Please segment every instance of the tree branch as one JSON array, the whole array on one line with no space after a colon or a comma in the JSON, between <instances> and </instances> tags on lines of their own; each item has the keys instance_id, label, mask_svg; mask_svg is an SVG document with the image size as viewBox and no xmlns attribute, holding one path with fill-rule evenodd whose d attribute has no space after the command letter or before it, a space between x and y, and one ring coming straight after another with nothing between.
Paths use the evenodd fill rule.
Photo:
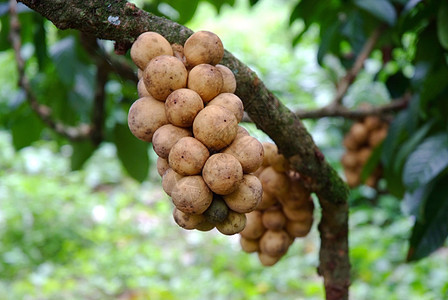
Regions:
<instances>
[{"instance_id":1,"label":"tree branch","mask_svg":"<svg viewBox=\"0 0 448 300\"><path fill-rule=\"evenodd\" d=\"M331 257L333 253L340 253L339 262L333 266L326 264L321 264L320 271L325 277L324 282L327 290L340 289L339 298L332 297L327 299L348 299L349 265L348 251L346 247L348 236L347 218L348 218L347 205L348 189L335 170L329 165L298 117L288 109L268 90L255 73L226 50L222 63L230 68L235 74L238 84L236 93L243 101L245 109L255 124L275 141L279 149L290 161L292 168L304 176L310 178L312 189L319 197L323 211L321 224L333 224L339 232L345 232L345 235L337 235L341 242L337 243L322 240L321 257ZM26 5L40 13L61 29L73 28L96 36L97 38L115 40L117 49L122 52L128 49L131 44L140 33L147 31L154 31L160 33L171 43L184 44L185 40L192 34L191 30L172 21L152 15L137 8L125 0L107 1L94 0L90 1L22 0ZM340 218L335 218L322 198L346 213L339 213ZM327 239L328 234L322 234L322 239ZM340 285L341 277L344 283ZM332 231L331 226L327 229Z\"/></svg>"}]
</instances>

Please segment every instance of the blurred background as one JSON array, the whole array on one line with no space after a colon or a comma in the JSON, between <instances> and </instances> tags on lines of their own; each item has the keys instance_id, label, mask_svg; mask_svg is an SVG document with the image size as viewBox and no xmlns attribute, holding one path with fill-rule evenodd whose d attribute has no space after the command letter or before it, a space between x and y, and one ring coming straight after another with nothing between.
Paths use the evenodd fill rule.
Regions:
<instances>
[{"instance_id":1,"label":"blurred background","mask_svg":"<svg viewBox=\"0 0 448 300\"><path fill-rule=\"evenodd\" d=\"M1 27L0 64L0 195L0 299L324 299L323 280L317 275L319 240L317 228L320 210L316 210L314 227L307 237L296 240L285 256L273 267L262 267L255 254L246 254L240 248L238 236L224 236L215 230L209 232L187 231L177 226L172 219L172 205L168 196L163 192L156 168L156 156L151 148L129 135L125 115L131 103L137 99L136 83L112 71L104 85L106 105L105 137L98 145L70 140L57 134L42 123L30 109L24 91L17 86L18 74L13 51L8 43L9 23L7 2L0 2ZM180 13L170 4L159 1L133 1L139 6L174 19L194 30L211 30L220 36L226 49L255 70L268 87L291 109L314 109L329 104L335 92L334 80L344 73L340 62L332 56L325 57L325 69L316 60L320 40L318 28L310 26L295 47L291 42L306 25L302 22L290 22L290 15L298 1L262 0L255 4L245 0L230 1L194 1L194 9ZM399 198L363 185L351 191L350 200L350 253L352 272L351 299L445 299L448 292L448 252L445 247L419 262L405 263L409 236L415 220L402 212ZM40 102L52 107L56 116L71 126L88 120L95 92L94 53L105 53L115 58L112 42L102 41L92 54L81 45L79 32L59 31L49 22L23 6L19 6L23 45L21 53L26 62L26 73ZM344 151L341 140L353 121L341 118L323 118L304 121L306 126L330 163L343 175L340 159ZM346 107L355 108L366 102L378 105L390 102L391 95L384 82L373 80L381 65L380 56L374 53L344 99ZM244 127L263 142L270 140L252 124L244 123Z\"/></svg>"}]
</instances>

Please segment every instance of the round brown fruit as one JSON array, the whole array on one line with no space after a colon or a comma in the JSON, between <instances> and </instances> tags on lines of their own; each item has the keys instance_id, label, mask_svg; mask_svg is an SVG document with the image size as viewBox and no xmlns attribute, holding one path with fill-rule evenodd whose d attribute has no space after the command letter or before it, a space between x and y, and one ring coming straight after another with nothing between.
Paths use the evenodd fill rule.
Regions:
<instances>
[{"instance_id":1,"label":"round brown fruit","mask_svg":"<svg viewBox=\"0 0 448 300\"><path fill-rule=\"evenodd\" d=\"M263 226L262 219L262 212L256 210L246 214L247 222L246 221L246 226L243 231L240 232L241 236L247 239L252 239L254 240L260 238L266 230L267 229Z\"/></svg>"},{"instance_id":2,"label":"round brown fruit","mask_svg":"<svg viewBox=\"0 0 448 300\"><path fill-rule=\"evenodd\" d=\"M188 230L194 229L201 223L205 221L205 217L201 214L188 214L183 212L179 210L175 207L173 210L173 217L175 222L181 227Z\"/></svg>"},{"instance_id":3,"label":"round brown fruit","mask_svg":"<svg viewBox=\"0 0 448 300\"><path fill-rule=\"evenodd\" d=\"M357 159L358 161L361 166L365 164L368 160L370 157L372 152L372 148L368 147L363 147L365 148L360 149L357 154Z\"/></svg>"},{"instance_id":4,"label":"round brown fruit","mask_svg":"<svg viewBox=\"0 0 448 300\"><path fill-rule=\"evenodd\" d=\"M234 93L236 89L236 80L234 75L232 71L227 67L223 65L217 64L215 67L220 71L223 77L223 85L221 90L220 93Z\"/></svg>"},{"instance_id":5,"label":"round brown fruit","mask_svg":"<svg viewBox=\"0 0 448 300\"><path fill-rule=\"evenodd\" d=\"M349 187L353 187L351 188L358 186L360 183L360 174L356 171L358 170L345 169L344 171L346 179L346 181Z\"/></svg>"},{"instance_id":6,"label":"round brown fruit","mask_svg":"<svg viewBox=\"0 0 448 300\"><path fill-rule=\"evenodd\" d=\"M218 195L214 195L213 200L211 204L208 208L203 214L207 221L213 224L221 223L222 222L227 218L229 210L223 199L219 196Z\"/></svg>"},{"instance_id":7,"label":"round brown fruit","mask_svg":"<svg viewBox=\"0 0 448 300\"><path fill-rule=\"evenodd\" d=\"M388 130L387 126L384 126L379 129L372 131L369 137L369 144L371 147L375 147L381 143L386 137L388 132Z\"/></svg>"},{"instance_id":8,"label":"round brown fruit","mask_svg":"<svg viewBox=\"0 0 448 300\"><path fill-rule=\"evenodd\" d=\"M172 200L177 209L178 209L185 213L194 214L202 214L210 205L213 199L213 194L207 186L203 180L202 176L197 175L195 176L186 176L178 180L173 189L171 194Z\"/></svg>"},{"instance_id":9,"label":"round brown fruit","mask_svg":"<svg viewBox=\"0 0 448 300\"><path fill-rule=\"evenodd\" d=\"M156 100L165 101L169 94L178 89L186 87L188 73L182 62L173 56L163 55L162 56L158 56L151 60L144 71L143 80L148 91Z\"/></svg>"},{"instance_id":10,"label":"round brown fruit","mask_svg":"<svg viewBox=\"0 0 448 300\"><path fill-rule=\"evenodd\" d=\"M132 134L141 140L151 143L154 132L160 127L168 123L168 121L166 117L164 104L156 100L152 97L144 97L135 101L130 108L128 115L128 125Z\"/></svg>"},{"instance_id":11,"label":"round brown fruit","mask_svg":"<svg viewBox=\"0 0 448 300\"><path fill-rule=\"evenodd\" d=\"M158 157L157 162L157 168L158 174L162 177L169 168L170 168L167 160L160 157Z\"/></svg>"},{"instance_id":12,"label":"round brown fruit","mask_svg":"<svg viewBox=\"0 0 448 300\"><path fill-rule=\"evenodd\" d=\"M245 238L242 236L240 236L240 244L243 251L247 253L251 253L259 251L259 241L257 240L249 239Z\"/></svg>"},{"instance_id":13,"label":"round brown fruit","mask_svg":"<svg viewBox=\"0 0 448 300\"><path fill-rule=\"evenodd\" d=\"M283 154L275 153L274 155L269 158L269 164L278 172L286 172L289 168L289 163L287 159L285 158Z\"/></svg>"},{"instance_id":14,"label":"round brown fruit","mask_svg":"<svg viewBox=\"0 0 448 300\"><path fill-rule=\"evenodd\" d=\"M215 224L212 223L206 220L203 222L202 222L195 227L196 230L203 231L209 231L215 228Z\"/></svg>"},{"instance_id":15,"label":"round brown fruit","mask_svg":"<svg viewBox=\"0 0 448 300\"><path fill-rule=\"evenodd\" d=\"M223 83L223 79L220 71L215 67L211 65L207 64L201 64L196 66L189 72L188 77L188 81L187 85L189 89L196 91L201 97L204 102L208 102L218 95L222 87Z\"/></svg>"},{"instance_id":16,"label":"round brown fruit","mask_svg":"<svg viewBox=\"0 0 448 300\"><path fill-rule=\"evenodd\" d=\"M218 105L228 109L229 110L234 113L235 116L237 120L237 122L240 122L243 116L244 110L243 104L240 98L234 94L230 93L221 93L218 95L209 102L208 102L207 106L212 105Z\"/></svg>"},{"instance_id":17,"label":"round brown fruit","mask_svg":"<svg viewBox=\"0 0 448 300\"><path fill-rule=\"evenodd\" d=\"M192 137L182 137L171 149L168 158L169 163L170 167L178 173L182 175L193 175L200 174L205 163L209 157L209 151L201 142L196 139Z\"/></svg>"},{"instance_id":18,"label":"round brown fruit","mask_svg":"<svg viewBox=\"0 0 448 300\"><path fill-rule=\"evenodd\" d=\"M243 169L243 173L250 173L254 172L262 165L264 154L263 146L256 138L249 136L244 136L237 139L237 138L226 148L223 151L223 153L227 153L233 155L240 163Z\"/></svg>"},{"instance_id":19,"label":"round brown fruit","mask_svg":"<svg viewBox=\"0 0 448 300\"><path fill-rule=\"evenodd\" d=\"M260 261L262 265L267 266L272 266L278 262L280 260L281 256L272 256L262 252L258 252L258 256Z\"/></svg>"},{"instance_id":20,"label":"round brown fruit","mask_svg":"<svg viewBox=\"0 0 448 300\"><path fill-rule=\"evenodd\" d=\"M286 222L286 218L281 209L277 207L273 207L269 209L268 209L263 212L262 218L262 222L264 226L268 229L273 230L279 230L283 228Z\"/></svg>"},{"instance_id":21,"label":"round brown fruit","mask_svg":"<svg viewBox=\"0 0 448 300\"><path fill-rule=\"evenodd\" d=\"M263 163L262 165L266 167L270 166L270 160L271 162L276 154L277 156L278 150L278 149L276 145L272 143L268 142L264 142L262 143L264 150L264 154Z\"/></svg>"},{"instance_id":22,"label":"round brown fruit","mask_svg":"<svg viewBox=\"0 0 448 300\"><path fill-rule=\"evenodd\" d=\"M265 191L263 191L262 199L260 203L258 204L257 209L261 210L265 210L267 209L278 202L278 200L271 194Z\"/></svg>"},{"instance_id":23,"label":"round brown fruit","mask_svg":"<svg viewBox=\"0 0 448 300\"><path fill-rule=\"evenodd\" d=\"M293 179L289 182L291 182L289 194L285 197L286 201L294 205L301 204L305 202L309 201L310 195L310 193L308 189L304 186L303 181L299 178L297 179Z\"/></svg>"},{"instance_id":24,"label":"round brown fruit","mask_svg":"<svg viewBox=\"0 0 448 300\"><path fill-rule=\"evenodd\" d=\"M208 148L215 151L219 150L227 146L235 139L238 129L238 124L234 114L227 109L216 105L206 107L198 113L193 123L193 133L196 139L200 141Z\"/></svg>"},{"instance_id":25,"label":"round brown fruit","mask_svg":"<svg viewBox=\"0 0 448 300\"><path fill-rule=\"evenodd\" d=\"M169 155L171 149L181 138L191 136L192 134L190 130L172 125L173 124L167 124L162 126L158 129L154 133L152 141L154 150L157 155L162 158L167 159Z\"/></svg>"},{"instance_id":26,"label":"round brown fruit","mask_svg":"<svg viewBox=\"0 0 448 300\"><path fill-rule=\"evenodd\" d=\"M243 136L248 136L250 135L248 131L243 127L239 125L238 124L237 134L235 138L235 139L239 138Z\"/></svg>"},{"instance_id":27,"label":"round brown fruit","mask_svg":"<svg viewBox=\"0 0 448 300\"><path fill-rule=\"evenodd\" d=\"M176 90L169 95L165 102L166 114L169 121L171 124L181 127L188 127L192 126L194 119L199 112L204 108L203 102L200 96L195 91L184 88Z\"/></svg>"},{"instance_id":28,"label":"round brown fruit","mask_svg":"<svg viewBox=\"0 0 448 300\"><path fill-rule=\"evenodd\" d=\"M161 55L173 55L173 51L170 44L164 37L159 34L155 32L145 32L139 35L139 36L132 45L130 52L130 55L135 64L143 71L150 61L154 58Z\"/></svg>"},{"instance_id":29,"label":"round brown fruit","mask_svg":"<svg viewBox=\"0 0 448 300\"><path fill-rule=\"evenodd\" d=\"M380 128L383 123L381 120L381 118L376 116L368 116L363 120L364 125L368 131L372 131L377 129Z\"/></svg>"},{"instance_id":30,"label":"round brown fruit","mask_svg":"<svg viewBox=\"0 0 448 300\"><path fill-rule=\"evenodd\" d=\"M288 220L286 223L285 229L291 237L304 237L308 234L311 229L312 223L312 218L307 220L301 221L296 221Z\"/></svg>"},{"instance_id":31,"label":"round brown fruit","mask_svg":"<svg viewBox=\"0 0 448 300\"><path fill-rule=\"evenodd\" d=\"M171 196L172 192L173 189L176 184L183 176L175 172L173 169L170 168L166 170L162 178L162 187L165 192L170 196Z\"/></svg>"},{"instance_id":32,"label":"round brown fruit","mask_svg":"<svg viewBox=\"0 0 448 300\"><path fill-rule=\"evenodd\" d=\"M263 235L260 240L260 249L262 253L265 253L271 256L277 257L285 254L289 248L290 242L290 238L287 232L283 230L274 231L272 230L267 230Z\"/></svg>"},{"instance_id":33,"label":"round brown fruit","mask_svg":"<svg viewBox=\"0 0 448 300\"><path fill-rule=\"evenodd\" d=\"M357 151L357 150L359 147L358 143L356 141L352 136L353 135L348 134L344 137L343 142L343 144L347 150L352 151Z\"/></svg>"},{"instance_id":34,"label":"round brown fruit","mask_svg":"<svg viewBox=\"0 0 448 300\"><path fill-rule=\"evenodd\" d=\"M211 32L207 31L198 31L190 36L186 41L184 45L184 54L186 58L188 65L192 67L197 65L206 63L207 64L215 65L219 63L223 57L224 53L224 48L222 42L219 37L215 34Z\"/></svg>"},{"instance_id":35,"label":"round brown fruit","mask_svg":"<svg viewBox=\"0 0 448 300\"><path fill-rule=\"evenodd\" d=\"M137 86L137 93L139 98L150 96L150 94L147 90L145 85L143 79L139 79Z\"/></svg>"},{"instance_id":36,"label":"round brown fruit","mask_svg":"<svg viewBox=\"0 0 448 300\"><path fill-rule=\"evenodd\" d=\"M229 208L234 211L241 213L247 213L253 211L257 207L260 202L262 198L263 190L260 180L256 176L249 174L245 174L242 181L234 192L230 194L223 196L224 200Z\"/></svg>"},{"instance_id":37,"label":"round brown fruit","mask_svg":"<svg viewBox=\"0 0 448 300\"><path fill-rule=\"evenodd\" d=\"M368 137L368 132L367 128L361 123L357 122L354 124L353 124L351 128L349 133L357 144L360 145L366 142Z\"/></svg>"},{"instance_id":38,"label":"round brown fruit","mask_svg":"<svg viewBox=\"0 0 448 300\"><path fill-rule=\"evenodd\" d=\"M313 206L307 205L300 208L294 208L286 206L283 206L283 212L285 216L286 216L288 220L297 221L304 221L310 219L312 219L313 215Z\"/></svg>"},{"instance_id":39,"label":"round brown fruit","mask_svg":"<svg viewBox=\"0 0 448 300\"><path fill-rule=\"evenodd\" d=\"M239 233L243 230L246 225L246 216L244 213L240 213L230 210L229 211L227 218L222 222L217 224L216 227L220 233L227 235L233 235Z\"/></svg>"},{"instance_id":40,"label":"round brown fruit","mask_svg":"<svg viewBox=\"0 0 448 300\"><path fill-rule=\"evenodd\" d=\"M173 56L179 59L185 66L187 65L185 56L184 55L184 49L182 45L178 44L173 44L171 45L173 52Z\"/></svg>"},{"instance_id":41,"label":"round brown fruit","mask_svg":"<svg viewBox=\"0 0 448 300\"><path fill-rule=\"evenodd\" d=\"M243 170L238 160L232 155L224 153L216 153L209 157L205 163L202 171L202 175L206 183L213 192L220 195L226 195L231 193L235 191L238 187L243 178Z\"/></svg>"},{"instance_id":42,"label":"round brown fruit","mask_svg":"<svg viewBox=\"0 0 448 300\"><path fill-rule=\"evenodd\" d=\"M341 162L345 169L346 168L352 169L357 167L358 165L357 152L348 150L343 156L342 155Z\"/></svg>"},{"instance_id":43,"label":"round brown fruit","mask_svg":"<svg viewBox=\"0 0 448 300\"><path fill-rule=\"evenodd\" d=\"M267 167L260 173L259 177L261 182L263 186L263 190L279 198L286 197L288 193L290 185L290 181L287 175L283 173L278 172L272 167Z\"/></svg>"}]
</instances>

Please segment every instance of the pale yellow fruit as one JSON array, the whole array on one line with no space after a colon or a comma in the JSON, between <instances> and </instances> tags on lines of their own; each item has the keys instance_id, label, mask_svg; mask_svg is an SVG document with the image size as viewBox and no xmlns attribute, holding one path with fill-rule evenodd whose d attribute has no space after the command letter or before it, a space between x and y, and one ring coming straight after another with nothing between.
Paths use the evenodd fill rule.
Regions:
<instances>
[{"instance_id":1,"label":"pale yellow fruit","mask_svg":"<svg viewBox=\"0 0 448 300\"><path fill-rule=\"evenodd\" d=\"M172 125L173 124L167 124L162 126L158 129L154 133L152 141L154 150L157 155L162 158L167 159L169 155L171 149L177 141L184 137L192 136L192 132L190 130Z\"/></svg>"},{"instance_id":2,"label":"pale yellow fruit","mask_svg":"<svg viewBox=\"0 0 448 300\"><path fill-rule=\"evenodd\" d=\"M200 174L204 165L207 160L209 156L209 151L201 142L196 139L192 137L182 137L171 149L168 158L169 163L170 167L178 173L182 175L191 175Z\"/></svg>"},{"instance_id":3,"label":"pale yellow fruit","mask_svg":"<svg viewBox=\"0 0 448 300\"><path fill-rule=\"evenodd\" d=\"M237 122L240 122L243 116L244 110L243 104L240 98L234 94L230 93L221 93L218 95L209 102L208 102L207 106L212 105L218 105L226 108L232 112L233 112L237 120Z\"/></svg>"},{"instance_id":4,"label":"pale yellow fruit","mask_svg":"<svg viewBox=\"0 0 448 300\"><path fill-rule=\"evenodd\" d=\"M152 96L141 98L135 101L130 108L128 115L128 125L133 135L142 140L147 142L151 142L154 132L159 128L164 125L168 123L167 117L166 117L164 104L159 101L155 100Z\"/></svg>"},{"instance_id":5,"label":"pale yellow fruit","mask_svg":"<svg viewBox=\"0 0 448 300\"><path fill-rule=\"evenodd\" d=\"M259 251L259 241L255 239L248 239L242 236L240 236L240 244L243 251L247 253L251 253Z\"/></svg>"},{"instance_id":6,"label":"pale yellow fruit","mask_svg":"<svg viewBox=\"0 0 448 300\"><path fill-rule=\"evenodd\" d=\"M223 153L216 153L209 157L204 166L202 171L202 175L206 183L213 192L220 195L226 195L231 193L237 189L239 185L243 178L243 170L238 160L233 156L229 154Z\"/></svg>"},{"instance_id":7,"label":"pale yellow fruit","mask_svg":"<svg viewBox=\"0 0 448 300\"><path fill-rule=\"evenodd\" d=\"M150 61L157 56L164 55L173 55L173 51L170 44L164 37L159 34L155 32L145 32L140 34L138 38L133 43L130 51L130 55L135 64L139 67L137 68L144 70Z\"/></svg>"},{"instance_id":8,"label":"pale yellow fruit","mask_svg":"<svg viewBox=\"0 0 448 300\"><path fill-rule=\"evenodd\" d=\"M223 84L223 80L221 72L215 67L211 65L207 64L201 64L196 66L191 70L188 75L188 80L187 87L192 90L196 91L201 97L204 102L208 102L218 95L221 89Z\"/></svg>"},{"instance_id":9,"label":"pale yellow fruit","mask_svg":"<svg viewBox=\"0 0 448 300\"><path fill-rule=\"evenodd\" d=\"M233 113L227 109L216 105L207 106L198 113L193 123L193 131L194 137L203 143L208 149L216 151L228 146L235 138L238 130L238 123Z\"/></svg>"},{"instance_id":10,"label":"pale yellow fruit","mask_svg":"<svg viewBox=\"0 0 448 300\"><path fill-rule=\"evenodd\" d=\"M150 94L147 90L145 85L143 79L139 79L137 86L137 91L139 98L150 96Z\"/></svg>"},{"instance_id":11,"label":"pale yellow fruit","mask_svg":"<svg viewBox=\"0 0 448 300\"><path fill-rule=\"evenodd\" d=\"M264 154L263 146L256 138L249 136L244 136L236 139L226 148L223 151L223 153L227 153L232 155L237 158L241 165L244 173L250 173L254 172L262 165Z\"/></svg>"},{"instance_id":12,"label":"pale yellow fruit","mask_svg":"<svg viewBox=\"0 0 448 300\"><path fill-rule=\"evenodd\" d=\"M188 65L192 67L201 64L208 64L215 65L219 63L223 57L224 53L224 48L222 42L219 37L215 34L211 32L207 31L198 31L190 36L186 41L184 45L184 54L186 58Z\"/></svg>"},{"instance_id":13,"label":"pale yellow fruit","mask_svg":"<svg viewBox=\"0 0 448 300\"><path fill-rule=\"evenodd\" d=\"M188 73L182 62L173 56L163 55L162 56L158 56L151 60L144 71L143 78L146 87L149 93L156 99L164 102L168 96L175 90L186 87Z\"/></svg>"},{"instance_id":14,"label":"pale yellow fruit","mask_svg":"<svg viewBox=\"0 0 448 300\"><path fill-rule=\"evenodd\" d=\"M234 93L236 89L236 85L237 86L235 77L232 71L227 67L223 65L217 64L216 67L221 73L223 77L223 85L221 90L220 93Z\"/></svg>"},{"instance_id":15,"label":"pale yellow fruit","mask_svg":"<svg viewBox=\"0 0 448 300\"><path fill-rule=\"evenodd\" d=\"M225 202L230 209L240 213L247 213L253 211L257 207L260 202L262 198L263 191L262 186L260 180L256 176L249 174L245 174L242 181L236 190L230 194L223 196Z\"/></svg>"},{"instance_id":16,"label":"pale yellow fruit","mask_svg":"<svg viewBox=\"0 0 448 300\"><path fill-rule=\"evenodd\" d=\"M203 179L202 176L197 175L193 176L186 176L177 181L173 189L171 194L172 200L177 209L178 209L185 213L192 214L202 214L210 205L213 199L213 194L209 188L208 188Z\"/></svg>"},{"instance_id":17,"label":"pale yellow fruit","mask_svg":"<svg viewBox=\"0 0 448 300\"><path fill-rule=\"evenodd\" d=\"M177 183L183 176L175 172L173 169L170 168L166 170L162 178L162 187L164 191L165 191L167 195L171 196L173 188Z\"/></svg>"},{"instance_id":18,"label":"pale yellow fruit","mask_svg":"<svg viewBox=\"0 0 448 300\"><path fill-rule=\"evenodd\" d=\"M245 228L246 224L246 216L244 213L240 213L230 210L229 211L227 218L222 222L217 224L216 227L220 233L227 235L233 235L239 233Z\"/></svg>"},{"instance_id":19,"label":"pale yellow fruit","mask_svg":"<svg viewBox=\"0 0 448 300\"><path fill-rule=\"evenodd\" d=\"M203 101L200 96L195 91L185 88L181 88L171 93L166 100L165 105L167 118L171 124L181 127L191 127L196 116L204 107Z\"/></svg>"},{"instance_id":20,"label":"pale yellow fruit","mask_svg":"<svg viewBox=\"0 0 448 300\"><path fill-rule=\"evenodd\" d=\"M162 177L169 168L170 168L167 160L160 157L158 157L157 162L157 168L158 174Z\"/></svg>"}]
</instances>

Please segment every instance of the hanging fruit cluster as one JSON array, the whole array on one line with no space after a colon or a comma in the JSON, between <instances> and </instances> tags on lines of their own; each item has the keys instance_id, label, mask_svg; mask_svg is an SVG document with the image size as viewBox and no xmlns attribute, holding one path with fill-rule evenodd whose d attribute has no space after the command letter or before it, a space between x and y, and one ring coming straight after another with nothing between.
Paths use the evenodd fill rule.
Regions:
<instances>
[{"instance_id":1,"label":"hanging fruit cluster","mask_svg":"<svg viewBox=\"0 0 448 300\"><path fill-rule=\"evenodd\" d=\"M215 227L223 234L230 235L241 232L246 224L246 214L254 210L262 199L262 183L253 173L262 165L264 152L262 144L239 125L243 115L243 104L240 98L234 94L236 87L235 77L230 69L219 64L224 54L224 48L218 36L208 31L199 31L190 36L183 46L176 44L172 45L162 36L154 32L147 32L140 35L131 48L131 57L139 69L140 79L138 85L138 94L140 98L133 103L128 113L128 124L131 131L137 138L147 142L152 142L155 153L159 156L157 163L158 172L162 178L163 189L171 198L174 205L173 218L178 225L186 229L210 230Z\"/></svg>"},{"instance_id":2,"label":"hanging fruit cluster","mask_svg":"<svg viewBox=\"0 0 448 300\"><path fill-rule=\"evenodd\" d=\"M304 187L303 182L299 175L288 170L288 163L284 156L278 153L277 145L270 143L263 143L264 153L265 153L262 166L255 173L261 181L263 188L263 193L262 200L255 210L247 214L247 223L244 229L240 234L240 243L243 251L250 253L257 252L260 262L266 266L273 266L285 254L293 242L295 238L306 236L310 230L313 222L313 215L314 205L310 196L310 192Z\"/></svg>"},{"instance_id":3,"label":"hanging fruit cluster","mask_svg":"<svg viewBox=\"0 0 448 300\"><path fill-rule=\"evenodd\" d=\"M346 149L346 151L341 159L342 166L343 166L347 182L350 187L357 187L361 182L361 173L366 163L369 159L374 149L383 141L387 134L388 130L388 123L376 116L369 116L354 123L345 137L343 143ZM371 187L376 187L378 181L381 177L381 167L379 165L366 180L365 184Z\"/></svg>"}]
</instances>

